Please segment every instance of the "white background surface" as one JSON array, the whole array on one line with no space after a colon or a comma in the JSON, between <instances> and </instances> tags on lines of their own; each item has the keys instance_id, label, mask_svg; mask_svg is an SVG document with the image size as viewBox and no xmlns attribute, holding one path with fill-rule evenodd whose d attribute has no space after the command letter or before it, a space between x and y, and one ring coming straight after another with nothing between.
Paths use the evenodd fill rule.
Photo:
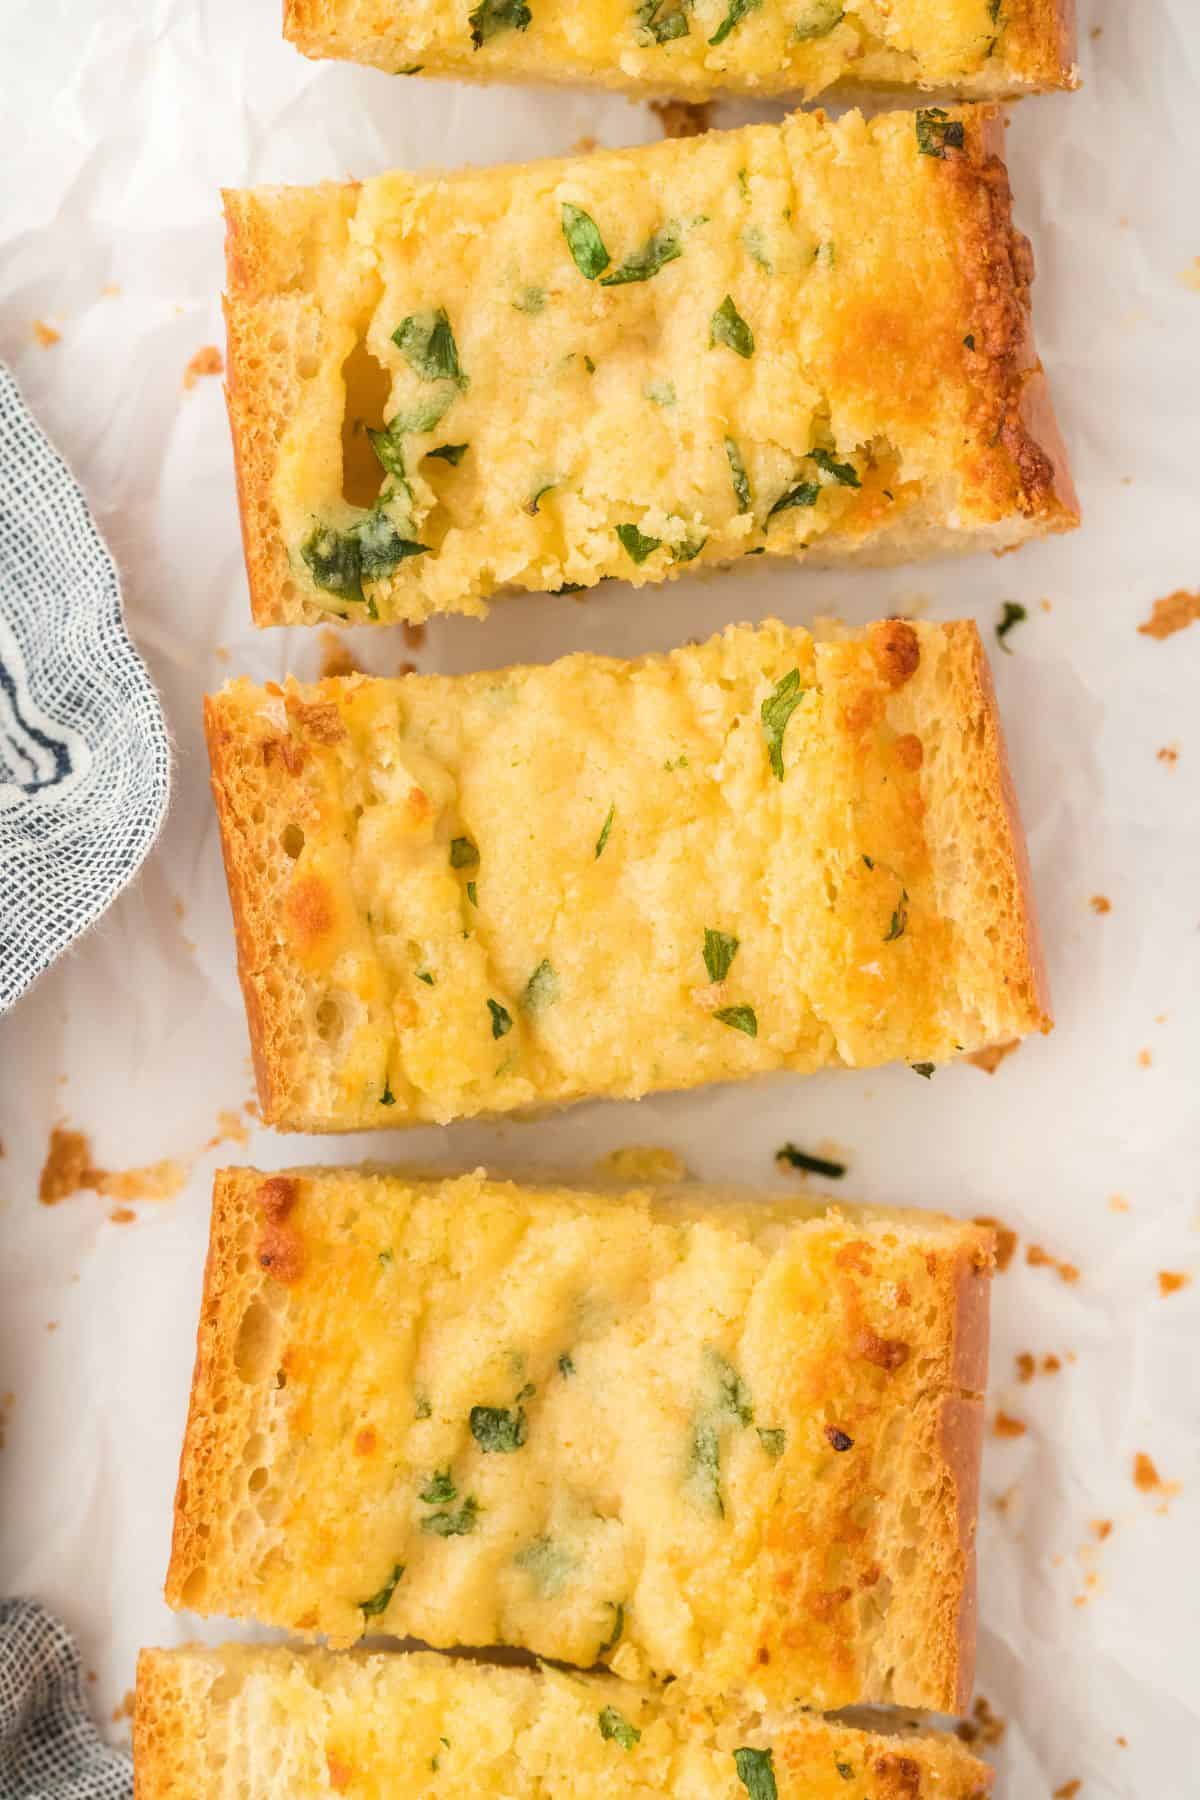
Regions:
<instances>
[{"instance_id":1,"label":"white background surface","mask_svg":"<svg viewBox=\"0 0 1200 1800\"><path fill-rule=\"evenodd\" d=\"M1001 1797L1036 1800L1078 1777L1082 1799L1181 1800L1197 1792L1200 1497L1200 1283L1163 1300L1157 1270L1197 1270L1200 1047L1200 625L1161 644L1135 631L1156 597L1200 583L1200 295L1179 278L1200 253L1200 21L1195 0L1082 0L1082 93L1023 103L1008 136L1019 218L1037 249L1037 325L1087 516L1082 533L1008 558L841 576L760 568L635 594L615 582L590 601L504 599L488 621L433 626L419 664L450 671L589 648L632 654L772 613L799 624L830 610L858 622L898 609L976 618L989 636L1006 598L1031 609L996 666L1047 940L1059 1027L987 1075L972 1067L797 1079L571 1112L535 1125L470 1126L329 1144L266 1135L204 1152L221 1108L241 1108L252 1087L200 727L199 696L233 672L315 674L317 639L250 629L220 383L180 384L193 352L221 340L219 185L367 174L390 165L498 161L561 152L586 133L616 145L659 135L645 106L587 94L452 88L304 61L279 38L276 0L0 0L0 78L7 95L0 229L0 350L82 482L122 569L130 624L162 692L178 756L173 810L159 849L109 917L0 1024L0 1392L13 1391L0 1467L0 1590L40 1594L78 1631L105 1719L131 1684L137 1646L195 1635L160 1599L202 1267L210 1176L219 1159L277 1164L370 1152L453 1166L589 1165L621 1143L672 1144L699 1176L777 1182L771 1154L784 1139L843 1147L853 1195L998 1216L1021 1232L1019 1258L995 1285L992 1402L1028 1424L1023 1438L987 1441L984 1477L980 1690L1010 1723L998 1752ZM56 1119L86 1130L110 1170L176 1157L192 1164L185 1190L120 1226L96 1194L39 1208L36 1178ZM410 654L393 630L352 637L359 659L386 671ZM1130 1476L1139 1450L1182 1490L1168 1501L1138 1492ZM1018 1351L1074 1356L1058 1375L1015 1383ZM1077 1285L1022 1260L1031 1240L1080 1266ZM62 331L53 349L33 342L35 317ZM1103 1545L1089 1532L1092 1519L1114 1521Z\"/></svg>"}]
</instances>

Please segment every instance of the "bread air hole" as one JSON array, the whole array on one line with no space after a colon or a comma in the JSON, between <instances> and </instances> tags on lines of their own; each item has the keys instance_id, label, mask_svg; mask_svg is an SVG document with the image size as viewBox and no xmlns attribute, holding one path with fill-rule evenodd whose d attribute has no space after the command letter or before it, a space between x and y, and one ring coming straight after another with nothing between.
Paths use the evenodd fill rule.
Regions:
<instances>
[{"instance_id":1,"label":"bread air hole","mask_svg":"<svg viewBox=\"0 0 1200 1800\"><path fill-rule=\"evenodd\" d=\"M252 1300L246 1309L239 1326L234 1353L235 1366L241 1379L248 1383L261 1382L277 1361L279 1327L277 1320L268 1307L259 1300Z\"/></svg>"},{"instance_id":2,"label":"bread air hole","mask_svg":"<svg viewBox=\"0 0 1200 1800\"><path fill-rule=\"evenodd\" d=\"M374 505L383 484L384 471L371 445L368 430L381 430L390 397L391 382L387 372L371 353L363 339L359 339L344 362L342 369L345 397L342 427L342 490L344 499L353 506L369 508Z\"/></svg>"},{"instance_id":3,"label":"bread air hole","mask_svg":"<svg viewBox=\"0 0 1200 1800\"><path fill-rule=\"evenodd\" d=\"M317 1032L322 1042L332 1045L340 1038L343 1028L343 1019L341 1010L336 1000L326 997L317 1007L315 1017Z\"/></svg>"},{"instance_id":4,"label":"bread air hole","mask_svg":"<svg viewBox=\"0 0 1200 1800\"><path fill-rule=\"evenodd\" d=\"M289 823L282 832L280 841L285 854L293 860L299 858L304 848L305 842L305 834L302 828L294 823Z\"/></svg>"}]
</instances>

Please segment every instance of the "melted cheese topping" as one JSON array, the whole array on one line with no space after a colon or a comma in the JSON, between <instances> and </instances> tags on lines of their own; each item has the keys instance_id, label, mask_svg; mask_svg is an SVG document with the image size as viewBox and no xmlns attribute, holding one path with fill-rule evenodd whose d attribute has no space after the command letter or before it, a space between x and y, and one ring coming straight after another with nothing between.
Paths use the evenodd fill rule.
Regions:
<instances>
[{"instance_id":1,"label":"melted cheese topping","mask_svg":"<svg viewBox=\"0 0 1200 1800\"><path fill-rule=\"evenodd\" d=\"M562 79L699 97L720 89L813 95L839 83L965 87L975 94L1000 94L1024 82L1060 84L1067 74L1060 62L1058 22L1053 9L1015 0L908 0L657 0L527 0L432 0L400 6L393 0L290 0L288 34L307 52L369 61L392 72L446 73L478 79Z\"/></svg>"},{"instance_id":2,"label":"melted cheese topping","mask_svg":"<svg viewBox=\"0 0 1200 1800\"><path fill-rule=\"evenodd\" d=\"M586 1667L605 1660L625 1678L686 1674L706 1689L736 1688L827 1707L884 1699L944 1708L955 1688L938 1647L914 1640L916 1596L928 1589L957 1616L958 1530L939 1453L940 1406L953 1391L957 1258L987 1254L983 1235L930 1215L825 1211L826 1204L626 1193L619 1198L515 1187L476 1176L427 1184L330 1172L285 1181L290 1249L282 1281L256 1275L226 1306L222 1330L236 1366L215 1369L190 1430L216 1432L215 1464L235 1471L229 1491L210 1494L193 1567L172 1566L172 1594L189 1606L327 1634L336 1644L376 1629L438 1645L507 1643ZM216 1209L227 1256L254 1262L280 1182L236 1171Z\"/></svg>"},{"instance_id":3,"label":"melted cheese topping","mask_svg":"<svg viewBox=\"0 0 1200 1800\"><path fill-rule=\"evenodd\" d=\"M487 1668L420 1653L397 1656L341 1656L229 1645L217 1651L146 1652L139 1667L137 1738L138 1792L148 1800L323 1800L332 1791L375 1800L544 1800L549 1794L587 1800L740 1800L771 1792L760 1772L768 1767L783 1800L909 1800L929 1792L942 1800L985 1800L989 1773L952 1738L927 1734L890 1738L799 1715L765 1725L725 1705L700 1709L676 1688L661 1692L558 1671Z\"/></svg>"},{"instance_id":4,"label":"melted cheese topping","mask_svg":"<svg viewBox=\"0 0 1200 1800\"><path fill-rule=\"evenodd\" d=\"M962 947L969 917L951 918L928 836L923 744L947 746L951 782L962 780L957 742L980 727L940 679L950 639L940 627L879 626L865 637L818 646L806 632L769 624L632 664L579 655L554 664L453 678L353 679L288 690L284 703L239 683L214 704L253 780L267 783L271 822L255 826L246 879L277 884L282 909L261 978L297 1050L273 1075L275 1116L314 1128L449 1118L595 1095L630 1095L785 1068L943 1059L1022 1032L1005 992L985 991ZM920 650L921 666L896 689L873 655L895 629ZM778 779L762 711L796 697L780 742ZM736 942L732 952L706 955L710 932ZM953 904L987 912L986 888Z\"/></svg>"},{"instance_id":5,"label":"melted cheese topping","mask_svg":"<svg viewBox=\"0 0 1200 1800\"><path fill-rule=\"evenodd\" d=\"M972 375L981 287L965 277L964 243L978 220L964 215L955 164L921 152L912 113L865 121L855 113L832 124L812 115L679 143L434 180L396 172L364 183L338 231L346 201L334 190L312 193L303 275L321 315L324 347L281 442L272 498L298 591L342 617L419 620L441 611L483 612L487 596L505 588L555 591L617 577L641 586L753 553L792 557L832 536L843 546L934 522L951 530L992 527L1017 510L1018 474L983 413ZM394 546L348 593L344 553L369 518ZM564 225L584 214L600 237L590 279L575 262ZM605 285L650 246L652 276ZM356 392L365 354L387 398L372 400ZM386 478L363 431L390 426ZM340 532L320 566L314 533ZM295 230L294 208L279 211L281 241ZM375 488L383 511L365 512Z\"/></svg>"}]
</instances>

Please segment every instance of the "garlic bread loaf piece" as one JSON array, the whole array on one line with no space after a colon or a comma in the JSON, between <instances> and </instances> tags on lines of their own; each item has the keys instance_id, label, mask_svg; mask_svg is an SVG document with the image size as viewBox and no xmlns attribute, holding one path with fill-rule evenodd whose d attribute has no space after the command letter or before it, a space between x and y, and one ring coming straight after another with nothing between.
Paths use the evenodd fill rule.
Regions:
<instances>
[{"instance_id":1,"label":"garlic bread loaf piece","mask_svg":"<svg viewBox=\"0 0 1200 1800\"><path fill-rule=\"evenodd\" d=\"M621 0L616 6L587 0L438 0L417 10L396 0L284 0L284 33L305 55L370 64L393 74L421 74L487 81L573 82L702 100L723 92L815 95L839 88L940 89L968 98L995 98L1076 86L1074 0L884 0Z\"/></svg>"},{"instance_id":2,"label":"garlic bread loaf piece","mask_svg":"<svg viewBox=\"0 0 1200 1800\"><path fill-rule=\"evenodd\" d=\"M988 1800L992 1773L953 1737L925 1730L889 1735L798 1713L766 1720L731 1702L700 1705L676 1684L663 1691L593 1675L480 1665L429 1654L344 1654L229 1644L143 1651L138 1664L134 1729L134 1800L324 1800L332 1792L420 1800L539 1800L551 1794L578 1800L649 1800L669 1793L679 1800L971 1800Z\"/></svg>"},{"instance_id":3,"label":"garlic bread loaf piece","mask_svg":"<svg viewBox=\"0 0 1200 1800\"><path fill-rule=\"evenodd\" d=\"M578 591L615 576L640 586L750 555L887 560L959 550L1002 549L1078 522L1076 503L1030 334L1030 247L1014 230L993 113L929 109L874 118L798 114L779 124L521 167L436 175L389 174L356 185L227 192L229 399L254 619L264 625L335 620L420 622L435 613L481 614L502 589Z\"/></svg>"},{"instance_id":4,"label":"garlic bread loaf piece","mask_svg":"<svg viewBox=\"0 0 1200 1800\"><path fill-rule=\"evenodd\" d=\"M579 654L552 664L457 676L353 677L262 688L238 680L206 703L207 730L261 1104L267 1122L309 1132L381 1128L698 1085L774 1071L906 1061L927 1066L1049 1027L1025 862L985 658L974 625L891 621L829 643L780 624L731 628L706 643L629 663Z\"/></svg>"},{"instance_id":5,"label":"garlic bread loaf piece","mask_svg":"<svg viewBox=\"0 0 1200 1800\"><path fill-rule=\"evenodd\" d=\"M377 1630L442 1647L505 1644L585 1667L604 1662L626 1679L685 1676L694 1688L828 1708L875 1701L953 1712L969 1699L975 1646L974 1542L992 1252L990 1233L939 1215L678 1186L592 1192L489 1180L483 1172L443 1180L331 1169L267 1175L244 1168L218 1174L195 1375L181 1465L167 1597L173 1606L324 1635L335 1647Z\"/></svg>"}]
</instances>

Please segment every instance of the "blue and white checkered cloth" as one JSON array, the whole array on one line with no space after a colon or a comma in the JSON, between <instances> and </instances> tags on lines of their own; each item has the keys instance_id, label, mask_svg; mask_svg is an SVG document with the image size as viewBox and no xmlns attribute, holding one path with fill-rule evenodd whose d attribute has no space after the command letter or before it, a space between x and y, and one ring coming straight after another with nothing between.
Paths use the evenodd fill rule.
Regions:
<instances>
[{"instance_id":1,"label":"blue and white checkered cloth","mask_svg":"<svg viewBox=\"0 0 1200 1800\"><path fill-rule=\"evenodd\" d=\"M103 1743L85 1705L78 1650L62 1625L39 1604L24 1600L0 1601L0 1800L130 1800L133 1785L130 1758Z\"/></svg>"},{"instance_id":2,"label":"blue and white checkered cloth","mask_svg":"<svg viewBox=\"0 0 1200 1800\"><path fill-rule=\"evenodd\" d=\"M169 746L159 701L124 627L117 572L76 481L29 415L10 373L0 365L0 1012L5 1011L55 958L96 920L140 866L166 814L170 776Z\"/></svg>"}]
</instances>

